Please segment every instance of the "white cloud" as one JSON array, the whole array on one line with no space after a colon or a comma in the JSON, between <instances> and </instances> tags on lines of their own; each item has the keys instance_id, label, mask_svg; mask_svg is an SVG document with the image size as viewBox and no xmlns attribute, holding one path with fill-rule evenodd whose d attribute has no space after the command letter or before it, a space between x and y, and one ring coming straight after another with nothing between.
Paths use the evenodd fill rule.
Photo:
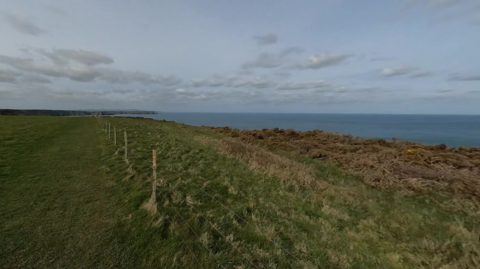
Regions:
<instances>
[{"instance_id":1,"label":"white cloud","mask_svg":"<svg viewBox=\"0 0 480 269\"><path fill-rule=\"evenodd\" d=\"M350 55L331 53L322 53L324 54L320 54L312 56L305 62L299 65L299 68L304 69L318 69L327 67L337 65L341 63L351 56L348 56Z\"/></svg>"},{"instance_id":2,"label":"white cloud","mask_svg":"<svg viewBox=\"0 0 480 269\"><path fill-rule=\"evenodd\" d=\"M87 65L67 66L57 66L39 65L32 59L11 57L0 55L0 63L8 65L20 71L27 72L33 74L57 78L66 78L74 81L83 82L105 81L111 83L117 83L124 84L134 82L145 84L158 84L167 86L171 86L180 84L182 80L172 76L164 76L160 75L154 76L147 73L135 71L125 71L112 68L102 68L90 66L94 63L105 62L105 59L98 61L96 57L90 58L91 57L82 58L82 62L87 63Z\"/></svg>"},{"instance_id":3,"label":"white cloud","mask_svg":"<svg viewBox=\"0 0 480 269\"><path fill-rule=\"evenodd\" d=\"M320 80L321 81L305 82L295 83L293 82L289 82L278 85L277 88L279 90L297 90L310 89L314 89L326 87L332 85L331 83L326 81Z\"/></svg>"},{"instance_id":4,"label":"white cloud","mask_svg":"<svg viewBox=\"0 0 480 269\"><path fill-rule=\"evenodd\" d=\"M384 77L408 76L408 78L415 79L423 78L432 76L433 74L432 72L420 70L417 68L409 66L398 66L394 67L387 67L380 70L379 69L379 74Z\"/></svg>"},{"instance_id":5,"label":"white cloud","mask_svg":"<svg viewBox=\"0 0 480 269\"><path fill-rule=\"evenodd\" d=\"M398 67L390 67L381 69L380 74L385 77L388 77L399 76L407 74L412 71L412 68L404 66L400 66Z\"/></svg>"}]
</instances>

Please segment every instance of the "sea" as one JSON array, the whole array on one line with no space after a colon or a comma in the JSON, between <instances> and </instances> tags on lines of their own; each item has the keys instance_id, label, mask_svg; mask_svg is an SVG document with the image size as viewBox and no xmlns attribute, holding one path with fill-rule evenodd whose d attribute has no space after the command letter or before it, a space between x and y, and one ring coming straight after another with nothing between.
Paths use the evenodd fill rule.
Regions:
<instances>
[{"instance_id":1,"label":"sea","mask_svg":"<svg viewBox=\"0 0 480 269\"><path fill-rule=\"evenodd\" d=\"M355 137L368 138L378 138L390 140L394 137L399 140L412 141L430 145L445 144L450 147L480 147L480 115L399 115L365 114L280 114L258 113L167 113L162 112L158 114L118 115L122 116L129 116L168 120L195 126L207 126L222 127L226 126L246 130L251 130L267 128L293 129L298 131L319 130L342 134L351 134Z\"/></svg>"}]
</instances>

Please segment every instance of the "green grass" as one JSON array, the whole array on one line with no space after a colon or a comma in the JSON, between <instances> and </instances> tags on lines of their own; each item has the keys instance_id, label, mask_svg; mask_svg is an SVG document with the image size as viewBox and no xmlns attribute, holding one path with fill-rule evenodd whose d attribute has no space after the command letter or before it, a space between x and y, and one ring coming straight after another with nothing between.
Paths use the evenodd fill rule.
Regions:
<instances>
[{"instance_id":1,"label":"green grass","mask_svg":"<svg viewBox=\"0 0 480 269\"><path fill-rule=\"evenodd\" d=\"M119 207L109 199L108 178L102 170L102 158L101 141L97 133L95 121L88 118L19 117L0 117L0 124L2 128L0 132L0 201L0 268L60 268L83 267L114 268L128 261L128 253L122 253L121 247L114 236L114 224Z\"/></svg>"},{"instance_id":2,"label":"green grass","mask_svg":"<svg viewBox=\"0 0 480 269\"><path fill-rule=\"evenodd\" d=\"M94 118L0 117L0 157L0 191L0 268L391 268L473 268L480 267L479 212L458 208L455 197L447 198L431 194L410 194L400 191L373 189L368 187L358 178L342 171L334 166L314 160L293 158L268 152L253 146L249 155L226 151L222 145L224 138L207 130L173 123L123 118L102 118L117 127L119 146L115 146ZM152 149L157 149L157 169L158 181L156 214L145 210L143 206L151 197ZM129 133L129 165L123 161L123 129ZM313 178L314 182L301 185L303 177Z\"/></svg>"}]
</instances>

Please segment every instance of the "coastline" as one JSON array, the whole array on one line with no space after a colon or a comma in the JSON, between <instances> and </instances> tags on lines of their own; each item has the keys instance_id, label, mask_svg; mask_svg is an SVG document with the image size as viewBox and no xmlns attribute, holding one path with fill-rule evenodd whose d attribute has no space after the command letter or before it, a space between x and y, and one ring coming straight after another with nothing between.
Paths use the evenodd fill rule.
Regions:
<instances>
[{"instance_id":1,"label":"coastline","mask_svg":"<svg viewBox=\"0 0 480 269\"><path fill-rule=\"evenodd\" d=\"M158 112L152 111L130 111L108 110L89 111L81 110L54 110L32 109L0 109L0 115L7 116L88 116L103 115L107 115L112 116L110 115L133 114L158 114Z\"/></svg>"},{"instance_id":2,"label":"coastline","mask_svg":"<svg viewBox=\"0 0 480 269\"><path fill-rule=\"evenodd\" d=\"M157 115L130 115L134 117L142 117L178 122L193 126L207 126L235 128L241 130L257 130L278 128L287 130L306 131L320 130L337 134L350 134L355 137L375 139L383 139L389 141L395 138L404 141L412 141L426 145L432 145L445 144L449 147L480 147L480 116L470 116L449 115L445 116L433 115L364 115L350 114L346 115L334 114L249 114L182 113L161 113ZM129 115L118 115L123 117Z\"/></svg>"}]
</instances>

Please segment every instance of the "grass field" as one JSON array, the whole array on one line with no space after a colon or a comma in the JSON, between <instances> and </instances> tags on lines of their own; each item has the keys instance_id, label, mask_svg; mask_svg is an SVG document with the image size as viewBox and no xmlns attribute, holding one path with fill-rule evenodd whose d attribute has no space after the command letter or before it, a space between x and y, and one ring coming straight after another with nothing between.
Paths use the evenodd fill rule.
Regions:
<instances>
[{"instance_id":1,"label":"grass field","mask_svg":"<svg viewBox=\"0 0 480 269\"><path fill-rule=\"evenodd\" d=\"M453 203L455 197L426 192L412 194L393 189L387 190L369 187L359 178L344 172L335 166L315 160L284 155L253 145L248 145L205 129L168 122L122 118L102 118L118 129L118 146L114 145L95 118L30 117L0 117L0 268L480 268L480 212ZM157 149L157 205L148 204L152 188L152 149ZM128 132L129 164L124 163L123 130Z\"/></svg>"}]
</instances>

